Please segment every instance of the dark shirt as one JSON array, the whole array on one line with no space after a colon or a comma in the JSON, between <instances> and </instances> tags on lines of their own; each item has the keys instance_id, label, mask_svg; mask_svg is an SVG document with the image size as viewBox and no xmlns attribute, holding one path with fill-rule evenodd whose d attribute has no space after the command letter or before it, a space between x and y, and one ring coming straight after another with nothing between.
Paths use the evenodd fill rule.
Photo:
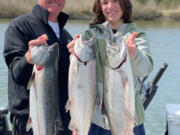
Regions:
<instances>
[{"instance_id":1,"label":"dark shirt","mask_svg":"<svg viewBox=\"0 0 180 135\"><path fill-rule=\"evenodd\" d=\"M60 39L58 39L56 35L48 23L48 12L44 8L39 5L35 5L32 12L16 18L11 21L6 31L5 36L4 46L4 50L3 54L4 54L5 61L8 67L8 95L9 109L11 114L19 116L28 116L29 110L29 92L27 89L27 85L30 77L32 73L33 66L26 61L25 54L28 50L28 43L29 41L37 38L43 34L48 34L48 42L47 40L48 46L58 41L59 45L59 78L60 108L60 112L64 123L67 128L67 126L70 118L68 113L65 113L65 105L68 98L68 79L69 59L69 55L70 55L66 46L72 39L69 33L63 28L66 23L69 17L65 13L61 12L58 17L58 21L60 29Z\"/></svg>"},{"instance_id":2,"label":"dark shirt","mask_svg":"<svg viewBox=\"0 0 180 135\"><path fill-rule=\"evenodd\" d=\"M112 29L112 30L114 34L118 31L116 29Z\"/></svg>"}]
</instances>

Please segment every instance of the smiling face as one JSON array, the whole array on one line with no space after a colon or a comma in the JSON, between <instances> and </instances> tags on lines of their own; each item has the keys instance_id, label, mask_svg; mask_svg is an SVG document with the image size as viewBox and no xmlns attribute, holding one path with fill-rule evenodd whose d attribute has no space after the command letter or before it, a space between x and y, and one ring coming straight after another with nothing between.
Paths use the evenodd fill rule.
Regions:
<instances>
[{"instance_id":1,"label":"smiling face","mask_svg":"<svg viewBox=\"0 0 180 135\"><path fill-rule=\"evenodd\" d=\"M63 9L65 4L65 0L38 0L38 3L42 6L47 10L48 10L49 14L49 17L48 18L52 21L55 19L57 19L57 17L59 14Z\"/></svg>"},{"instance_id":2,"label":"smiling face","mask_svg":"<svg viewBox=\"0 0 180 135\"><path fill-rule=\"evenodd\" d=\"M123 24L123 18L122 20L123 13L122 9L118 0L100 0L101 4L102 12L105 17L106 20L110 22L111 26L117 28L115 27L119 27L122 22Z\"/></svg>"}]
</instances>

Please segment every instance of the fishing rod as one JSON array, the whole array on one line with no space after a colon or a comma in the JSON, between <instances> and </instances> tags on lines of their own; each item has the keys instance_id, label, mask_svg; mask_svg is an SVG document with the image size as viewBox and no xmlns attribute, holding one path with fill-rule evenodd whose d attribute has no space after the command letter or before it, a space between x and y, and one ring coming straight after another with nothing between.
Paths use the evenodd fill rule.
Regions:
<instances>
[{"instance_id":1,"label":"fishing rod","mask_svg":"<svg viewBox=\"0 0 180 135\"><path fill-rule=\"evenodd\" d=\"M158 86L157 84L158 82L161 78L166 69L167 69L168 65L169 64L165 63L164 64L159 70L156 74L152 81L150 82L145 86L145 84L144 83L147 78L146 76L141 82L141 89L140 94L142 98L144 109L146 109L152 100L157 91Z\"/></svg>"},{"instance_id":2,"label":"fishing rod","mask_svg":"<svg viewBox=\"0 0 180 135\"><path fill-rule=\"evenodd\" d=\"M159 70L156 74L152 81L150 82L145 86L144 83L147 78L146 76L142 81L141 94L142 92L142 98L144 109L145 109L147 108L149 104L152 100L157 91L158 86L157 84L158 82L161 78L166 69L167 69L168 65L169 64L165 63L164 64Z\"/></svg>"}]
</instances>

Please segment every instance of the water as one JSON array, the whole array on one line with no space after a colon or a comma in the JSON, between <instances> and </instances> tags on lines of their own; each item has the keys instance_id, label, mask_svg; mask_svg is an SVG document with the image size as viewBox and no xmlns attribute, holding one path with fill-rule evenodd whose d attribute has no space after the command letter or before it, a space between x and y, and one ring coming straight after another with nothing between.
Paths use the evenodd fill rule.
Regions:
<instances>
[{"instance_id":1,"label":"water","mask_svg":"<svg viewBox=\"0 0 180 135\"><path fill-rule=\"evenodd\" d=\"M1 30L0 39L0 108L2 104L3 106L6 105L7 101L7 70L4 60L2 53L3 52L4 36L5 31L8 25L8 22L3 20L1 21L0 22L0 32Z\"/></svg>"},{"instance_id":2,"label":"water","mask_svg":"<svg viewBox=\"0 0 180 135\"><path fill-rule=\"evenodd\" d=\"M137 24L141 30L146 32L149 41L154 62L154 70L150 75L147 81L151 80L158 70L163 64L165 62L169 64L168 68L162 78L158 84L159 88L155 97L147 109L145 113L145 126L147 135L164 135L166 124L166 120L165 105L171 103L176 104L180 104L180 47L180 22L142 22L138 22ZM9 22L10 21L4 21L0 20L0 32L1 30L0 39L0 106L7 103L7 70L2 54L4 39L4 34ZM66 27L70 33L74 36L75 34L79 33L88 28L88 21L70 21Z\"/></svg>"}]
</instances>

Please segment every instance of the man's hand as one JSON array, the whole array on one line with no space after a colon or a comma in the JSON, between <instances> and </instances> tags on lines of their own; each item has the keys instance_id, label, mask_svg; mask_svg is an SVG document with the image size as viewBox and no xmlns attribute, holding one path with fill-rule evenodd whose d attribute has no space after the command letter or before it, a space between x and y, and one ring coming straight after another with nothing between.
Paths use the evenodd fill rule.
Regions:
<instances>
[{"instance_id":1,"label":"man's hand","mask_svg":"<svg viewBox=\"0 0 180 135\"><path fill-rule=\"evenodd\" d=\"M136 54L137 50L137 47L134 41L138 34L138 32L134 32L126 41L127 47L128 45L128 50L131 61L132 60Z\"/></svg>"},{"instance_id":2,"label":"man's hand","mask_svg":"<svg viewBox=\"0 0 180 135\"><path fill-rule=\"evenodd\" d=\"M68 49L71 54L73 54L74 50L74 47L76 39L77 39L81 36L78 34L76 35L75 35L74 39L70 42L69 43L67 46Z\"/></svg>"},{"instance_id":3,"label":"man's hand","mask_svg":"<svg viewBox=\"0 0 180 135\"><path fill-rule=\"evenodd\" d=\"M31 56L31 50L34 46L38 46L43 45L47 46L47 42L45 42L49 39L48 38L46 34L43 35L34 40L29 41L28 46L29 46L29 50L26 52L25 56L28 63L33 64Z\"/></svg>"}]
</instances>

